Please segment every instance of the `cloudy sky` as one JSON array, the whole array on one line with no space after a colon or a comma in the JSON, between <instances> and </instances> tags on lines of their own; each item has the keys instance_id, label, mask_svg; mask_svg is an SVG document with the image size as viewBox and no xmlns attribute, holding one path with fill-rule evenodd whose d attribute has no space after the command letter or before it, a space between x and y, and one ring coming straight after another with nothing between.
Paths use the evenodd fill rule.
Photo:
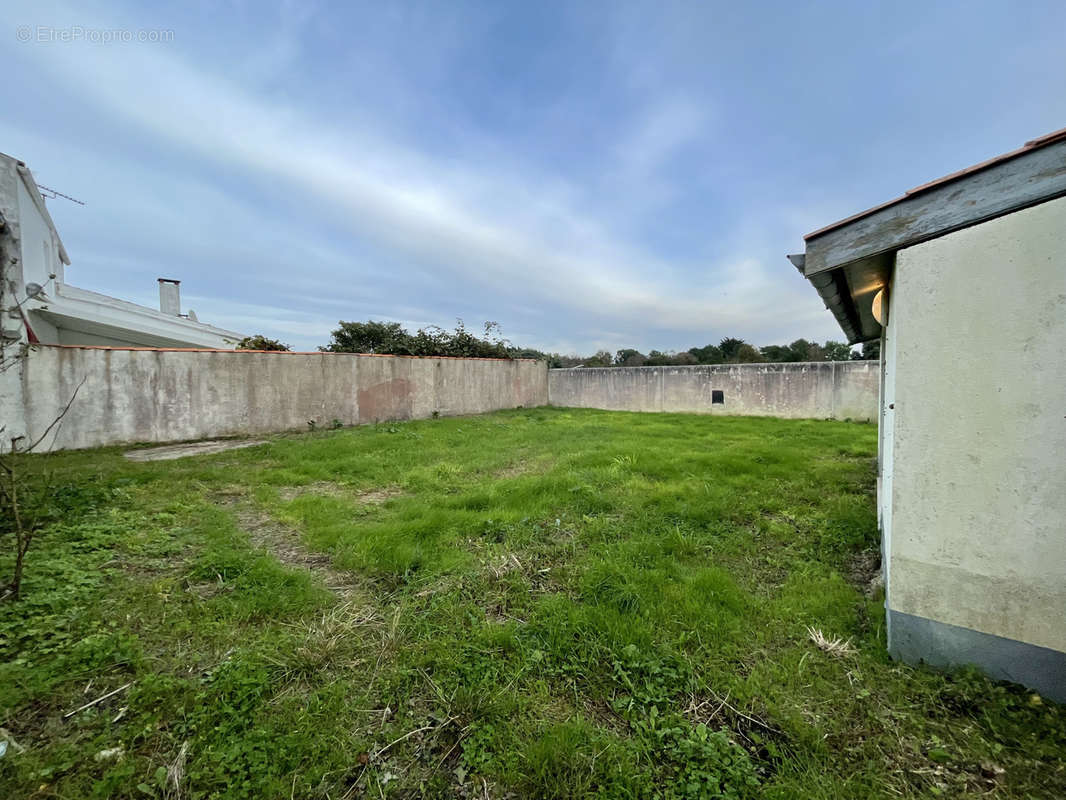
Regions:
<instances>
[{"instance_id":1,"label":"cloudy sky","mask_svg":"<svg viewBox=\"0 0 1066 800\"><path fill-rule=\"evenodd\" d=\"M802 234L1066 124L1066 4L1025 2L890 3L580 2L188 2L151 10L120 2L56 4L2 2L4 82L0 150L26 161L40 182L86 202L49 201L71 260L67 282L155 306L157 276L181 278L184 304L206 321L245 333L262 332L308 350L325 343L338 320L385 319L420 325L497 320L515 343L563 352L621 348L684 349L733 335L759 344L842 337L815 293L783 257L802 248ZM101 41L127 30L132 41Z\"/></svg>"}]
</instances>

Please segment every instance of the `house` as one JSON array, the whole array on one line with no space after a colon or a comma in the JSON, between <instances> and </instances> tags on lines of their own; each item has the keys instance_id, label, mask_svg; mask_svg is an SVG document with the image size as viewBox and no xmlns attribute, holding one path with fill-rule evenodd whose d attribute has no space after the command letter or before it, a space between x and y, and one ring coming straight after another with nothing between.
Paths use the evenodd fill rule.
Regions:
<instances>
[{"instance_id":1,"label":"house","mask_svg":"<svg viewBox=\"0 0 1066 800\"><path fill-rule=\"evenodd\" d=\"M0 309L0 332L5 344L23 342L48 344L232 349L243 335L199 322L192 311L181 315L178 280L160 279L160 309L154 309L70 285L65 281L65 268L71 263L38 187L25 163L0 153Z\"/></svg>"},{"instance_id":2,"label":"house","mask_svg":"<svg viewBox=\"0 0 1066 800\"><path fill-rule=\"evenodd\" d=\"M879 496L889 649L896 659L938 665L975 664L992 676L1022 683L1058 701L1066 701L1066 128L1028 143L1022 148L919 187L894 200L808 234L804 254L788 256L821 295L851 343L881 340Z\"/></svg>"}]
</instances>

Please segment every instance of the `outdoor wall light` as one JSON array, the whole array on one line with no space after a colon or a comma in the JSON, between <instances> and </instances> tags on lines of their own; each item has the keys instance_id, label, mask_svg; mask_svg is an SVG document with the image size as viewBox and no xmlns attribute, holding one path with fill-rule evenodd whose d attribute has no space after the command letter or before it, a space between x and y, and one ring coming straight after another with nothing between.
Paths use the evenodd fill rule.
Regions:
<instances>
[{"instance_id":1,"label":"outdoor wall light","mask_svg":"<svg viewBox=\"0 0 1066 800\"><path fill-rule=\"evenodd\" d=\"M884 310L883 306L884 298L884 290L882 287L875 295L872 301L872 314L874 318L879 324L884 325Z\"/></svg>"}]
</instances>

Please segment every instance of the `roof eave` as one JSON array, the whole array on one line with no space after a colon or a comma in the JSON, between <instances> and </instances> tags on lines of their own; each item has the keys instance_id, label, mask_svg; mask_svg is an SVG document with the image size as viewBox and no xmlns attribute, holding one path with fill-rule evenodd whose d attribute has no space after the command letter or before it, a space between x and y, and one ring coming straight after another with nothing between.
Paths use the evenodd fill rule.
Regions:
<instances>
[{"instance_id":1,"label":"roof eave","mask_svg":"<svg viewBox=\"0 0 1066 800\"><path fill-rule=\"evenodd\" d=\"M892 201L806 235L805 253L788 257L817 290L827 306L832 312L852 345L880 337L881 325L872 317L872 299L890 278L898 250L1066 195L1066 128L1027 143L1020 149L917 188Z\"/></svg>"}]
</instances>

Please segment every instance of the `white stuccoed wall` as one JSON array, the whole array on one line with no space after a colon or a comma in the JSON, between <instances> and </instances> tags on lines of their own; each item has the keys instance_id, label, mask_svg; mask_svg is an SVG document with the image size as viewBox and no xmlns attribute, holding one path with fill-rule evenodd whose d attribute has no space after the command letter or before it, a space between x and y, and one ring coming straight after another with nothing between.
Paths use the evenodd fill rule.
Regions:
<instances>
[{"instance_id":1,"label":"white stuccoed wall","mask_svg":"<svg viewBox=\"0 0 1066 800\"><path fill-rule=\"evenodd\" d=\"M1061 652L1066 648L1066 339L1066 198L1051 201L898 252L889 310L895 341L894 397L889 596L891 610Z\"/></svg>"},{"instance_id":2,"label":"white stuccoed wall","mask_svg":"<svg viewBox=\"0 0 1066 800\"><path fill-rule=\"evenodd\" d=\"M559 369L549 371L549 397L552 405L613 410L698 413L793 418L875 420L877 416L880 367L877 361L746 364L663 367L630 367ZM723 404L712 404L714 390L723 391Z\"/></svg>"},{"instance_id":3,"label":"white stuccoed wall","mask_svg":"<svg viewBox=\"0 0 1066 800\"><path fill-rule=\"evenodd\" d=\"M51 228L34 203L23 181L19 179L16 183L20 232L19 237L22 254L22 284L33 282L39 284L48 291L53 285L51 276L56 275L58 280L62 283L64 273L63 264L59 257L59 246Z\"/></svg>"},{"instance_id":4,"label":"white stuccoed wall","mask_svg":"<svg viewBox=\"0 0 1066 800\"><path fill-rule=\"evenodd\" d=\"M3 409L8 418L21 414L30 441L41 434L84 380L68 415L40 449L72 449L131 442L168 442L308 429L310 419L323 429L336 419L345 425L384 421L479 413L506 408L547 404L546 364L528 360L428 358L324 353L268 353L264 352L109 349L79 347L33 346L21 367L22 407Z\"/></svg>"}]
</instances>

